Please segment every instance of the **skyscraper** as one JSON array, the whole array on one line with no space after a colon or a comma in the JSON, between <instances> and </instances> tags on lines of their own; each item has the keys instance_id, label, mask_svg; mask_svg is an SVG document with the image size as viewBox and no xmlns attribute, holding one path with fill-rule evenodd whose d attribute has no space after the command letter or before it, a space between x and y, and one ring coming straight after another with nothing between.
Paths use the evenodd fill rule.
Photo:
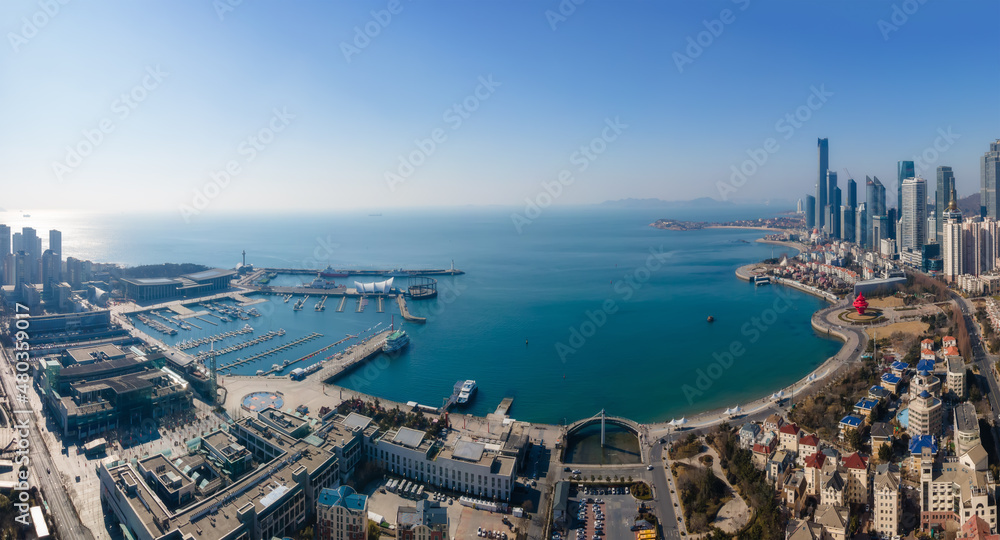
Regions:
<instances>
[{"instance_id":1,"label":"skyscraper","mask_svg":"<svg viewBox=\"0 0 1000 540\"><path fill-rule=\"evenodd\" d=\"M61 255L63 254L62 247L62 242L61 231L53 229L49 231L49 242L48 249L52 250L52 251Z\"/></svg>"},{"instance_id":2,"label":"skyscraper","mask_svg":"<svg viewBox=\"0 0 1000 540\"><path fill-rule=\"evenodd\" d=\"M62 240L61 231L53 229L49 231L49 244L48 249L54 253L56 258L55 265L55 278L57 282L62 280L61 274L62 270L62 261L63 257L62 246Z\"/></svg>"},{"instance_id":3,"label":"skyscraper","mask_svg":"<svg viewBox=\"0 0 1000 540\"><path fill-rule=\"evenodd\" d=\"M831 195L831 200L828 206L830 209L830 235L834 238L842 238L841 233L841 208L842 196L840 188L835 186Z\"/></svg>"},{"instance_id":4,"label":"skyscraper","mask_svg":"<svg viewBox=\"0 0 1000 540\"><path fill-rule=\"evenodd\" d=\"M857 206L855 221L855 231L856 243L863 248L867 248L870 244L870 229L868 224L867 207L867 203L863 202Z\"/></svg>"},{"instance_id":5,"label":"skyscraper","mask_svg":"<svg viewBox=\"0 0 1000 540\"><path fill-rule=\"evenodd\" d=\"M915 177L914 162L912 161L897 161L897 209L901 210L903 206L903 193L902 186L905 179Z\"/></svg>"},{"instance_id":6,"label":"skyscraper","mask_svg":"<svg viewBox=\"0 0 1000 540\"><path fill-rule=\"evenodd\" d=\"M839 221L839 202L834 201L835 192L839 192L837 185L837 173L832 171L826 171L827 199L827 204L825 208L826 215L824 220L825 230L828 236L835 237L839 237L839 227L835 222Z\"/></svg>"},{"instance_id":7,"label":"skyscraper","mask_svg":"<svg viewBox=\"0 0 1000 540\"><path fill-rule=\"evenodd\" d=\"M944 216L943 231L941 239L942 251L943 274L947 281L954 281L955 277L963 273L962 215L957 206L954 186L952 186L949 196L949 203Z\"/></svg>"},{"instance_id":8,"label":"skyscraper","mask_svg":"<svg viewBox=\"0 0 1000 540\"><path fill-rule=\"evenodd\" d=\"M920 251L926 240L926 225L927 221L926 210L926 181L919 177L904 179L902 186L903 206L900 220L902 227L901 234L897 234L901 240L900 250L905 249Z\"/></svg>"},{"instance_id":9,"label":"skyscraper","mask_svg":"<svg viewBox=\"0 0 1000 540\"><path fill-rule=\"evenodd\" d=\"M940 239L943 234L943 226L946 210L950 203L950 198L955 186L955 181L952 167L948 166L939 166L937 169L937 178L935 196L935 209L936 237Z\"/></svg>"},{"instance_id":10,"label":"skyscraper","mask_svg":"<svg viewBox=\"0 0 1000 540\"><path fill-rule=\"evenodd\" d=\"M37 237L37 233L35 229L31 227L22 227L22 238L23 250L25 251L27 260L26 259L27 273L26 277L28 283L37 283L39 277L36 272L37 262L41 258L41 253L37 251L40 239Z\"/></svg>"},{"instance_id":11,"label":"skyscraper","mask_svg":"<svg viewBox=\"0 0 1000 540\"><path fill-rule=\"evenodd\" d=\"M840 232L839 237L843 240L849 242L855 242L855 227L856 223L855 212L855 208L848 205L842 205L841 207L839 219L840 223Z\"/></svg>"},{"instance_id":12,"label":"skyscraper","mask_svg":"<svg viewBox=\"0 0 1000 540\"><path fill-rule=\"evenodd\" d=\"M998 140L990 144L990 149L985 153L981 162L981 208L980 215L983 217L990 217L994 219L1000 219L1000 212L998 212L997 197L997 188L1000 183L1000 138Z\"/></svg>"},{"instance_id":13,"label":"skyscraper","mask_svg":"<svg viewBox=\"0 0 1000 540\"><path fill-rule=\"evenodd\" d=\"M847 183L847 196L846 205L854 209L857 205L857 185L854 179L850 178Z\"/></svg>"},{"instance_id":14,"label":"skyscraper","mask_svg":"<svg viewBox=\"0 0 1000 540\"><path fill-rule=\"evenodd\" d=\"M41 279L43 287L43 296L47 302L53 301L55 288L59 282L59 257L57 253L50 249L46 249L42 256L41 273Z\"/></svg>"},{"instance_id":15,"label":"skyscraper","mask_svg":"<svg viewBox=\"0 0 1000 540\"><path fill-rule=\"evenodd\" d=\"M873 176L873 180L877 188L876 190L877 196L877 208L874 209L877 215L887 215L886 196L886 190L883 184L879 180L877 176Z\"/></svg>"},{"instance_id":16,"label":"skyscraper","mask_svg":"<svg viewBox=\"0 0 1000 540\"><path fill-rule=\"evenodd\" d=\"M6 255L11 253L11 230L9 226L0 223L0 260L1 262Z\"/></svg>"},{"instance_id":17,"label":"skyscraper","mask_svg":"<svg viewBox=\"0 0 1000 540\"><path fill-rule=\"evenodd\" d=\"M819 138L817 143L818 151L818 178L816 200L816 225L821 228L825 225L825 219L826 207L828 203L827 199L828 193L826 182L826 176L828 168L828 140L825 138Z\"/></svg>"},{"instance_id":18,"label":"skyscraper","mask_svg":"<svg viewBox=\"0 0 1000 540\"><path fill-rule=\"evenodd\" d=\"M811 231L816 225L815 215L816 205L816 201L815 197L811 195L807 195L805 201L806 227Z\"/></svg>"},{"instance_id":19,"label":"skyscraper","mask_svg":"<svg viewBox=\"0 0 1000 540\"><path fill-rule=\"evenodd\" d=\"M800 199L798 199L796 211L797 213L802 214L803 212L803 201L800 197Z\"/></svg>"}]
</instances>

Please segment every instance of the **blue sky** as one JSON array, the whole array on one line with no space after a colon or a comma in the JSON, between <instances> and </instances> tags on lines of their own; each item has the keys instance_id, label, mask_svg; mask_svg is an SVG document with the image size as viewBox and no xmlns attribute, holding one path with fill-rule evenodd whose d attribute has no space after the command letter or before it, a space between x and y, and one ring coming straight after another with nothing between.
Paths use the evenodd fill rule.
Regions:
<instances>
[{"instance_id":1,"label":"blue sky","mask_svg":"<svg viewBox=\"0 0 1000 540\"><path fill-rule=\"evenodd\" d=\"M796 199L814 190L817 136L830 138L830 162L846 185L846 169L859 181L874 173L893 191L896 162L939 146L923 175L932 179L937 164L954 167L960 197L979 189L979 158L1000 134L998 1L689 1L474 1L266 2L249 0L223 11L228 1L69 2L10 0L0 5L0 25L6 37L0 51L0 109L7 128L0 132L0 175L5 195L0 206L24 208L175 210L307 209L485 204L522 205L569 170L555 204L593 203L627 197L657 197L670 200L720 196L720 185L771 137L776 140L765 162L727 196L730 200ZM805 113L814 87L826 96L795 129L775 127L786 114ZM476 110L447 111L464 102ZM676 53L691 59L678 70ZM951 129L947 144L935 138ZM705 47L687 50L700 37ZM229 165L237 174L219 175ZM579 147L593 146L588 158Z\"/></svg>"}]
</instances>

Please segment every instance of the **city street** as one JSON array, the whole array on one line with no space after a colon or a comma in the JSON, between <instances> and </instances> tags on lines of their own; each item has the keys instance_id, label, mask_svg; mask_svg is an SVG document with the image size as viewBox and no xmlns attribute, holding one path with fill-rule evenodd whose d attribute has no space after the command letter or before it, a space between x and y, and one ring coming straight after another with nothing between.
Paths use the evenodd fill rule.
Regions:
<instances>
[{"instance_id":1,"label":"city street","mask_svg":"<svg viewBox=\"0 0 1000 540\"><path fill-rule=\"evenodd\" d=\"M31 414L14 414L15 421L28 417L30 447L28 455L30 459L30 473L29 484L37 486L48 503L50 512L61 537L74 539L93 540L94 536L91 530L84 526L67 494L61 475L49 472L63 470L53 462L48 449L42 440L39 424L44 425L45 419L38 409L37 400L31 400L26 403L20 403L16 398L16 383L14 379L14 366L10 352L4 347L0 347L5 362L0 367L0 378L9 405L12 411L32 409ZM29 383L28 388L29 396L35 394L34 385Z\"/></svg>"}]
</instances>

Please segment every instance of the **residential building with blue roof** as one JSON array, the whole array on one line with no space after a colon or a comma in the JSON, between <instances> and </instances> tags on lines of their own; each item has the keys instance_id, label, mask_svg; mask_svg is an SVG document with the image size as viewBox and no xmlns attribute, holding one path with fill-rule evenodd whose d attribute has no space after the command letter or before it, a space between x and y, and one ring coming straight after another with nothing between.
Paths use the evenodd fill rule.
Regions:
<instances>
[{"instance_id":1,"label":"residential building with blue roof","mask_svg":"<svg viewBox=\"0 0 1000 540\"><path fill-rule=\"evenodd\" d=\"M887 389L882 386L878 385L873 385L869 390L868 394L869 398L880 400L885 399L889 397L890 393Z\"/></svg>"},{"instance_id":2,"label":"residential building with blue roof","mask_svg":"<svg viewBox=\"0 0 1000 540\"><path fill-rule=\"evenodd\" d=\"M892 373L900 377L904 376L907 371L911 367L905 362L896 360L890 364L890 369Z\"/></svg>"},{"instance_id":3,"label":"residential building with blue roof","mask_svg":"<svg viewBox=\"0 0 1000 540\"><path fill-rule=\"evenodd\" d=\"M918 362L916 369L919 372L930 372L934 371L935 367L935 359L923 359Z\"/></svg>"},{"instance_id":4,"label":"residential building with blue roof","mask_svg":"<svg viewBox=\"0 0 1000 540\"><path fill-rule=\"evenodd\" d=\"M878 400L872 399L862 398L856 403L854 407L854 411L859 414L870 417L873 410L878 403Z\"/></svg>"},{"instance_id":5,"label":"residential building with blue roof","mask_svg":"<svg viewBox=\"0 0 1000 540\"><path fill-rule=\"evenodd\" d=\"M939 449L934 436L928 435L923 435L921 436L915 436L910 439L909 446L909 451L912 457L919 459L923 449L927 447L930 451L931 455L936 455Z\"/></svg>"},{"instance_id":6,"label":"residential building with blue roof","mask_svg":"<svg viewBox=\"0 0 1000 540\"><path fill-rule=\"evenodd\" d=\"M366 540L367 533L368 497L358 493L349 486L344 485L333 489L329 488L322 489L317 501L317 515L316 536L317 540Z\"/></svg>"},{"instance_id":7,"label":"residential building with blue roof","mask_svg":"<svg viewBox=\"0 0 1000 540\"><path fill-rule=\"evenodd\" d=\"M859 429L863 423L863 419L856 415L851 414L846 416L841 419L839 425L840 429L839 438L843 439L847 429Z\"/></svg>"},{"instance_id":8,"label":"residential building with blue roof","mask_svg":"<svg viewBox=\"0 0 1000 540\"><path fill-rule=\"evenodd\" d=\"M881 379L882 386L888 390L893 393L898 393L898 386L902 381L901 377L895 374L891 373L884 373Z\"/></svg>"}]
</instances>

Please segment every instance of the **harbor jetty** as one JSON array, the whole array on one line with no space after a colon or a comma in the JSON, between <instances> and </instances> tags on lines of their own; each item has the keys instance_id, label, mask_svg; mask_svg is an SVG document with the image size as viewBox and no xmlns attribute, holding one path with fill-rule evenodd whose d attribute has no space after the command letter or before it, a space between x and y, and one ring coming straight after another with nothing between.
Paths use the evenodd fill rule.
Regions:
<instances>
[{"instance_id":1,"label":"harbor jetty","mask_svg":"<svg viewBox=\"0 0 1000 540\"><path fill-rule=\"evenodd\" d=\"M400 310L401 314L405 320L412 322L419 323L425 323L427 318L413 316L408 310L406 302L402 295L396 297L397 303Z\"/></svg>"}]
</instances>

